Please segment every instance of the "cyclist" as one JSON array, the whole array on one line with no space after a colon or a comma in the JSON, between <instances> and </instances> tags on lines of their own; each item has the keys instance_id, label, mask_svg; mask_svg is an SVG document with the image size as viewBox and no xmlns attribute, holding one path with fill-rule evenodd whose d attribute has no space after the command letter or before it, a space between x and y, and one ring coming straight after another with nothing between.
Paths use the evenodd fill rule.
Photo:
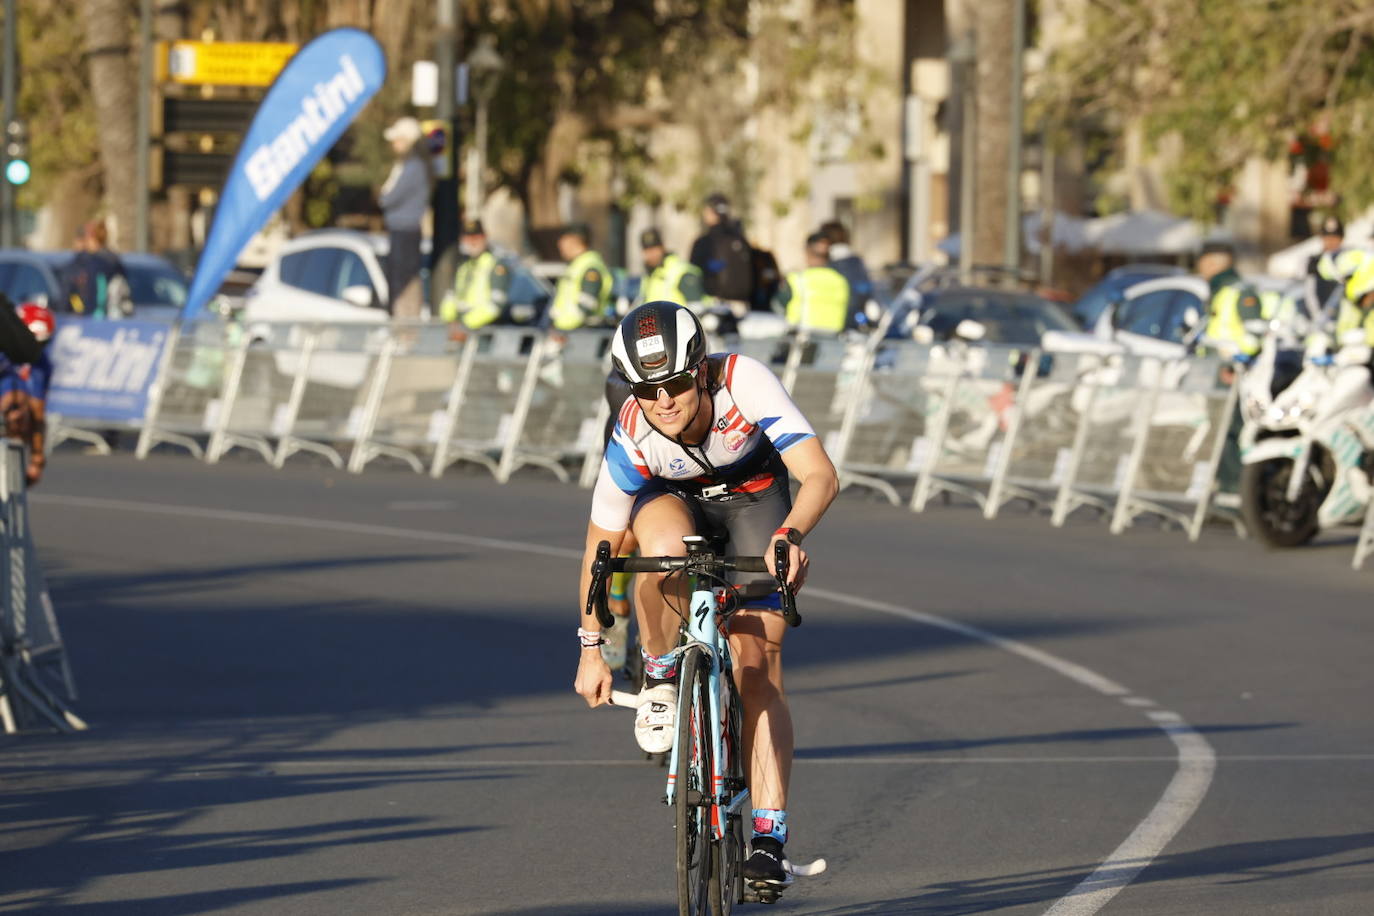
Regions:
<instances>
[{"instance_id":1,"label":"cyclist","mask_svg":"<svg viewBox=\"0 0 1374 916\"><path fill-rule=\"evenodd\" d=\"M727 536L731 554L771 556L778 540L789 545L789 583L798 589L805 581L809 560L799 543L816 525L838 491L838 477L818 438L772 372L759 361L738 354L707 354L704 330L686 307L658 300L633 309L619 324L612 343L613 364L634 393L623 404L595 486L579 595L590 589L590 569L598 543L604 540L617 552L629 529L644 555L685 555L684 535ZM786 807L793 748L792 724L783 689L781 648L786 625L779 612L775 580L765 574L736 576L745 607L731 618L729 638L743 709L743 744L753 808L752 852L742 868L746 880L786 884L782 848L787 838ZM644 751L655 753L671 749L676 709L676 609L686 605L686 583L673 574L636 575L635 594L646 677L635 722L635 735ZM599 624L592 620L578 633L583 647L574 688L593 707L609 701L612 674L601 657ZM795 501L789 496L788 473L801 482Z\"/></svg>"}]
</instances>

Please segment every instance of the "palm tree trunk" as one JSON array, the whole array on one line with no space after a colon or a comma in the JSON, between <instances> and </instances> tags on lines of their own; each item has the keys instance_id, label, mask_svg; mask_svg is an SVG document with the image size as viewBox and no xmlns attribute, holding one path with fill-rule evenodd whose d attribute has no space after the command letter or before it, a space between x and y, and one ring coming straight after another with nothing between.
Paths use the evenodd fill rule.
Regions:
<instances>
[{"instance_id":1,"label":"palm tree trunk","mask_svg":"<svg viewBox=\"0 0 1374 916\"><path fill-rule=\"evenodd\" d=\"M130 56L130 25L128 5L120 0L86 0L82 5L91 91L95 109L106 207L112 219L111 236L117 251L133 248L137 200L136 187L137 122L136 67Z\"/></svg>"}]
</instances>

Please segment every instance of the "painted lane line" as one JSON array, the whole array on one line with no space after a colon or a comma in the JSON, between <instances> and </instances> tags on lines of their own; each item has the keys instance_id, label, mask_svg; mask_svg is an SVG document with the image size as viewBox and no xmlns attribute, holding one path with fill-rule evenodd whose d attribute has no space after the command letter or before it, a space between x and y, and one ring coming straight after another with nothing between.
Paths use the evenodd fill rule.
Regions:
<instances>
[{"instance_id":1,"label":"painted lane line","mask_svg":"<svg viewBox=\"0 0 1374 916\"><path fill-rule=\"evenodd\" d=\"M1211 784L1217 758L1209 743L1176 714L1148 712L1177 748L1177 770L1160 799L1126 839L1088 876L1047 910L1044 916L1090 916L1102 908L1155 859L1196 811ZM581 559L581 551L494 538L263 513L191 507L100 498L36 494L31 499L44 503L298 528L480 547L577 560ZM893 604L810 587L806 594L837 603L904 618L996 647L1055 672L1102 695L1126 701L1135 697L1132 691L1097 672L1034 647L964 623Z\"/></svg>"},{"instance_id":2,"label":"painted lane line","mask_svg":"<svg viewBox=\"0 0 1374 916\"><path fill-rule=\"evenodd\" d=\"M1155 702L1147 698L1139 697L1126 697L1121 700L1125 705L1136 708L1147 708L1157 706Z\"/></svg>"}]
</instances>

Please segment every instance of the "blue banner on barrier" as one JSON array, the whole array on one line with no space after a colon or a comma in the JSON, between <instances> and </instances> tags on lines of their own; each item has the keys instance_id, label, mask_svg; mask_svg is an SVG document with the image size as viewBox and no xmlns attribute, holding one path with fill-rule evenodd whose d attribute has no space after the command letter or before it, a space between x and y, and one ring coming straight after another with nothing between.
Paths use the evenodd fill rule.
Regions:
<instances>
[{"instance_id":1,"label":"blue banner on barrier","mask_svg":"<svg viewBox=\"0 0 1374 916\"><path fill-rule=\"evenodd\" d=\"M210 300L248 241L304 180L384 82L386 72L385 55L375 39L358 29L335 29L314 39L291 58L264 98L242 142L218 201L212 226L192 281L182 319L192 321Z\"/></svg>"},{"instance_id":2,"label":"blue banner on barrier","mask_svg":"<svg viewBox=\"0 0 1374 916\"><path fill-rule=\"evenodd\" d=\"M156 379L163 351L171 328L168 324L129 320L108 321L63 318L48 348L48 356L54 366L46 410L66 417L123 422L140 422L145 414L149 392Z\"/></svg>"}]
</instances>

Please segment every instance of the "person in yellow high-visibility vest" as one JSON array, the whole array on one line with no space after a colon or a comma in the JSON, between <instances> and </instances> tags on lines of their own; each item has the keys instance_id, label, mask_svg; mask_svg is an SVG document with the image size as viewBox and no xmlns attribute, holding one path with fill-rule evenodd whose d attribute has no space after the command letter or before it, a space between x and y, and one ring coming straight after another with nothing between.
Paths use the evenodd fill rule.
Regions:
<instances>
[{"instance_id":1,"label":"person in yellow high-visibility vest","mask_svg":"<svg viewBox=\"0 0 1374 916\"><path fill-rule=\"evenodd\" d=\"M1336 326L1336 343L1338 347L1354 345L1354 341L1345 339L1347 333L1353 330L1364 331L1363 345L1374 347L1374 259L1367 259L1346 284L1344 299L1341 303Z\"/></svg>"},{"instance_id":2,"label":"person in yellow high-visibility vest","mask_svg":"<svg viewBox=\"0 0 1374 916\"><path fill-rule=\"evenodd\" d=\"M806 269L788 273L774 302L783 308L788 325L795 330L804 330L813 334L839 334L844 330L847 322L850 293L849 283L841 273L829 265L829 240L824 234L817 232L808 237L806 245Z\"/></svg>"},{"instance_id":3,"label":"person in yellow high-visibility vest","mask_svg":"<svg viewBox=\"0 0 1374 916\"><path fill-rule=\"evenodd\" d=\"M465 220L460 237L460 250L465 259L455 273L454 288L451 294L444 297L440 310L440 319L450 323L460 321L469 329L478 329L499 320L508 304L511 276L509 267L491 251L484 229L480 220Z\"/></svg>"},{"instance_id":4,"label":"person in yellow high-visibility vest","mask_svg":"<svg viewBox=\"0 0 1374 916\"><path fill-rule=\"evenodd\" d=\"M582 224L565 227L558 240L559 254L569 266L559 281L549 312L549 321L555 329L563 331L573 330L586 326L604 326L615 320L611 305L612 275L601 255L590 248L590 230Z\"/></svg>"},{"instance_id":5,"label":"person in yellow high-visibility vest","mask_svg":"<svg viewBox=\"0 0 1374 916\"><path fill-rule=\"evenodd\" d=\"M667 251L660 233L655 227L644 231L640 238L645 274L639 297L641 303L656 301L670 301L687 307L698 315L712 301L705 295L703 276L700 268L680 256Z\"/></svg>"},{"instance_id":6,"label":"person in yellow high-visibility vest","mask_svg":"<svg viewBox=\"0 0 1374 916\"><path fill-rule=\"evenodd\" d=\"M1234 267L1234 252L1229 244L1222 242L1209 242L1204 247L1197 263L1198 274L1209 283L1211 293L1205 335L1215 348L1248 357L1259 351L1260 339L1246 330L1244 322L1264 318L1261 299L1253 288L1242 280Z\"/></svg>"}]
</instances>

